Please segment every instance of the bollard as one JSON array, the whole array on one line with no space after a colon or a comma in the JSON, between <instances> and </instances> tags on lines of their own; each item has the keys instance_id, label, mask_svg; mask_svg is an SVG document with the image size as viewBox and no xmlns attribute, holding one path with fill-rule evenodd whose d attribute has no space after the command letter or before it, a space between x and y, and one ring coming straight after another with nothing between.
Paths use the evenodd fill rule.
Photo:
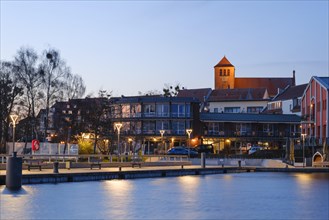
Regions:
<instances>
[{"instance_id":1,"label":"bollard","mask_svg":"<svg viewBox=\"0 0 329 220\"><path fill-rule=\"evenodd\" d=\"M205 168L205 153L201 153L201 168Z\"/></svg>"},{"instance_id":2,"label":"bollard","mask_svg":"<svg viewBox=\"0 0 329 220\"><path fill-rule=\"evenodd\" d=\"M238 163L239 168L241 168L241 160L239 160Z\"/></svg>"},{"instance_id":3,"label":"bollard","mask_svg":"<svg viewBox=\"0 0 329 220\"><path fill-rule=\"evenodd\" d=\"M55 161L53 164L53 173L59 173L58 168L59 166L59 162Z\"/></svg>"},{"instance_id":4,"label":"bollard","mask_svg":"<svg viewBox=\"0 0 329 220\"><path fill-rule=\"evenodd\" d=\"M22 159L21 157L17 157L17 152L14 152L12 157L7 157L6 172L6 187L13 190L17 190L21 188L22 184Z\"/></svg>"}]
</instances>

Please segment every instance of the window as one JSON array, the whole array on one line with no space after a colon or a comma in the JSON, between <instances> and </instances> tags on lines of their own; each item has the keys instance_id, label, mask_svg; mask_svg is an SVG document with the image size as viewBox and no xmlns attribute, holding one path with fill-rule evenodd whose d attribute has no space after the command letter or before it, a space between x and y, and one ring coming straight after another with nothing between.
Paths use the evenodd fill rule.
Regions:
<instances>
[{"instance_id":1,"label":"window","mask_svg":"<svg viewBox=\"0 0 329 220\"><path fill-rule=\"evenodd\" d=\"M218 113L218 108L214 108L214 113Z\"/></svg>"},{"instance_id":2,"label":"window","mask_svg":"<svg viewBox=\"0 0 329 220\"><path fill-rule=\"evenodd\" d=\"M224 69L224 76L226 76L226 69Z\"/></svg>"},{"instance_id":3,"label":"window","mask_svg":"<svg viewBox=\"0 0 329 220\"><path fill-rule=\"evenodd\" d=\"M189 111L190 111L189 105L184 106L186 105L184 104L172 104L172 117L182 117L189 116ZM188 108L186 112L188 113L186 116L185 114L185 110L187 106Z\"/></svg>"},{"instance_id":4,"label":"window","mask_svg":"<svg viewBox=\"0 0 329 220\"><path fill-rule=\"evenodd\" d=\"M262 111L263 107L259 106L255 106L253 107L247 107L247 113L258 113Z\"/></svg>"},{"instance_id":5,"label":"window","mask_svg":"<svg viewBox=\"0 0 329 220\"><path fill-rule=\"evenodd\" d=\"M184 121L173 121L172 124L172 129L174 134L178 134L182 135L185 134L185 125Z\"/></svg>"},{"instance_id":6,"label":"window","mask_svg":"<svg viewBox=\"0 0 329 220\"><path fill-rule=\"evenodd\" d=\"M228 68L227 75L230 76L230 70Z\"/></svg>"},{"instance_id":7,"label":"window","mask_svg":"<svg viewBox=\"0 0 329 220\"><path fill-rule=\"evenodd\" d=\"M139 104L132 104L130 107L131 117L140 117L141 115L141 105Z\"/></svg>"},{"instance_id":8,"label":"window","mask_svg":"<svg viewBox=\"0 0 329 220\"><path fill-rule=\"evenodd\" d=\"M273 134L273 125L271 124L264 124L263 127L263 131L265 135L272 136Z\"/></svg>"},{"instance_id":9,"label":"window","mask_svg":"<svg viewBox=\"0 0 329 220\"><path fill-rule=\"evenodd\" d=\"M145 104L144 107L144 116L146 117L150 117L155 116L155 104Z\"/></svg>"},{"instance_id":10,"label":"window","mask_svg":"<svg viewBox=\"0 0 329 220\"><path fill-rule=\"evenodd\" d=\"M125 118L130 117L130 105L128 104L124 105L122 105L122 117Z\"/></svg>"},{"instance_id":11,"label":"window","mask_svg":"<svg viewBox=\"0 0 329 220\"><path fill-rule=\"evenodd\" d=\"M154 134L155 132L155 121L145 121L143 124L143 133L146 134Z\"/></svg>"},{"instance_id":12,"label":"window","mask_svg":"<svg viewBox=\"0 0 329 220\"><path fill-rule=\"evenodd\" d=\"M224 112L227 113L239 113L240 111L240 107L224 107Z\"/></svg>"},{"instance_id":13,"label":"window","mask_svg":"<svg viewBox=\"0 0 329 220\"><path fill-rule=\"evenodd\" d=\"M219 135L219 124L217 123L212 123L212 122L208 124L208 131L209 135Z\"/></svg>"},{"instance_id":14,"label":"window","mask_svg":"<svg viewBox=\"0 0 329 220\"><path fill-rule=\"evenodd\" d=\"M156 115L159 117L169 117L169 104L157 104L156 107Z\"/></svg>"},{"instance_id":15,"label":"window","mask_svg":"<svg viewBox=\"0 0 329 220\"><path fill-rule=\"evenodd\" d=\"M169 121L157 121L156 124L156 131L159 132L159 130L169 130Z\"/></svg>"},{"instance_id":16,"label":"window","mask_svg":"<svg viewBox=\"0 0 329 220\"><path fill-rule=\"evenodd\" d=\"M220 76L222 76L222 69L220 69Z\"/></svg>"},{"instance_id":17,"label":"window","mask_svg":"<svg viewBox=\"0 0 329 220\"><path fill-rule=\"evenodd\" d=\"M243 123L239 123L241 124L236 124L236 131L238 136L243 135L245 135L247 131L247 125Z\"/></svg>"}]
</instances>

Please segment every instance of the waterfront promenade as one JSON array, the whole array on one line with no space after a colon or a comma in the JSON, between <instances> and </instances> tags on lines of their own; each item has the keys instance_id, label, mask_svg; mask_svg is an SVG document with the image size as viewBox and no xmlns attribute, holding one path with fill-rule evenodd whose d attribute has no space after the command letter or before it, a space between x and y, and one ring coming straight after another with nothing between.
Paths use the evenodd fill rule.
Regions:
<instances>
[{"instance_id":1,"label":"waterfront promenade","mask_svg":"<svg viewBox=\"0 0 329 220\"><path fill-rule=\"evenodd\" d=\"M96 168L92 169L89 167L83 167L67 169L65 168L60 168L58 173L54 173L54 169L46 168L41 170L35 169L28 171L27 169L23 169L22 174L22 184L31 184L52 183L71 182L94 181L104 180L119 179L152 178L159 177L169 177L191 175L223 174L228 173L257 172L287 172L310 173L329 173L329 168L299 167L282 167L242 166L232 166L212 165L208 165L204 167L200 165L193 165L184 163L173 163L161 166L157 165L147 164L147 166L135 167L127 166L103 167L100 169ZM5 180L6 170L0 170L0 185L5 185Z\"/></svg>"}]
</instances>

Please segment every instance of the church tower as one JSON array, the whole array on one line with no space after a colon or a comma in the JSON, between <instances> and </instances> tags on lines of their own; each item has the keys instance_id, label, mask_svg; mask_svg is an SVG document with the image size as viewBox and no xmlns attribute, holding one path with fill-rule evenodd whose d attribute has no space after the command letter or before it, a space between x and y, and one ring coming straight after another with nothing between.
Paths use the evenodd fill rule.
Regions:
<instances>
[{"instance_id":1,"label":"church tower","mask_svg":"<svg viewBox=\"0 0 329 220\"><path fill-rule=\"evenodd\" d=\"M215 85L215 89L234 89L235 75L235 68L228 60L225 56L224 56L216 66L214 66L214 71Z\"/></svg>"}]
</instances>

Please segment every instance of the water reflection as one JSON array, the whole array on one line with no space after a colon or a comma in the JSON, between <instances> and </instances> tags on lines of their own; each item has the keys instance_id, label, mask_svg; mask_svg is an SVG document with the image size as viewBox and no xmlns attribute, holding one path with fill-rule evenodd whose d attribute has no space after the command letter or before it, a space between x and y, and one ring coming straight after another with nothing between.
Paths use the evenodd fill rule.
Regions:
<instances>
[{"instance_id":1,"label":"water reflection","mask_svg":"<svg viewBox=\"0 0 329 220\"><path fill-rule=\"evenodd\" d=\"M131 202L133 202L132 199L131 193L134 187L133 182L129 181L119 180L114 180L110 181L107 181L101 186L104 187L106 200L106 205L104 205L105 210L107 210L107 216L111 216L115 218L121 217L126 218L127 211L125 210L129 210Z\"/></svg>"},{"instance_id":2,"label":"water reflection","mask_svg":"<svg viewBox=\"0 0 329 220\"><path fill-rule=\"evenodd\" d=\"M300 174L278 173L242 173L240 174L228 174L197 176L189 176L166 178L137 179L133 180L119 180L57 184L25 185L21 191L13 192L1 187L1 203L0 207L1 219L328 219L329 196L329 174Z\"/></svg>"},{"instance_id":3,"label":"water reflection","mask_svg":"<svg viewBox=\"0 0 329 220\"><path fill-rule=\"evenodd\" d=\"M14 213L18 211L16 210L22 207L25 209L29 209L33 208L33 204L31 204L29 200L27 195L32 194L33 194L33 190L29 187L23 186L21 189L17 190L11 190L3 186L1 188L1 192L0 199L1 197L0 209L0 213L4 213L4 212L9 213ZM29 218L29 215L27 213L26 218ZM1 219L2 219L1 214L0 215Z\"/></svg>"}]
</instances>

